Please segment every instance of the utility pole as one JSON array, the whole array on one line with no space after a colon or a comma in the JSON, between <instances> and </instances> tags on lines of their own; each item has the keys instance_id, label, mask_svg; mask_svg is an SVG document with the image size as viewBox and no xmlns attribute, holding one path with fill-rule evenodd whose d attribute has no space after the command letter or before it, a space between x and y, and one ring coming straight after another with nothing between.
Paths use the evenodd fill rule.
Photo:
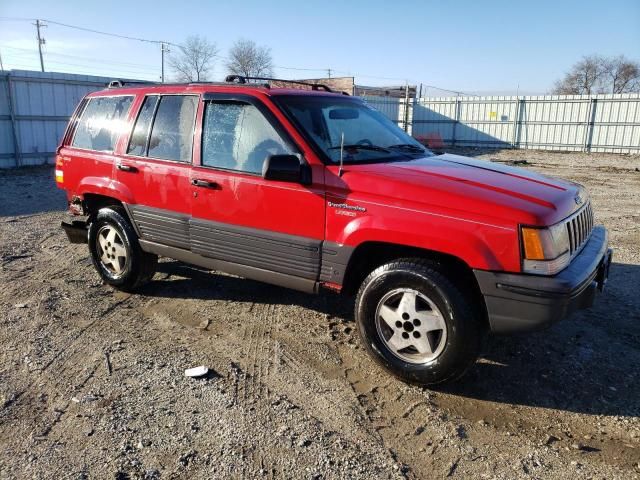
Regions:
<instances>
[{"instance_id":1,"label":"utility pole","mask_svg":"<svg viewBox=\"0 0 640 480\"><path fill-rule=\"evenodd\" d=\"M170 51L167 44L165 42L161 42L161 83L165 83L165 52L169 53Z\"/></svg>"},{"instance_id":2,"label":"utility pole","mask_svg":"<svg viewBox=\"0 0 640 480\"><path fill-rule=\"evenodd\" d=\"M0 53L0 71L4 71L4 69L2 60L1 51Z\"/></svg>"},{"instance_id":3,"label":"utility pole","mask_svg":"<svg viewBox=\"0 0 640 480\"><path fill-rule=\"evenodd\" d=\"M41 69L42 72L45 72L44 67L43 58L42 47L45 43L45 39L41 36L40 28L42 27L46 27L46 24L44 24L39 20L37 18L35 25L37 29L37 35L39 54Z\"/></svg>"},{"instance_id":4,"label":"utility pole","mask_svg":"<svg viewBox=\"0 0 640 480\"><path fill-rule=\"evenodd\" d=\"M328 78L331 78L331 68L328 68L327 71Z\"/></svg>"}]
</instances>

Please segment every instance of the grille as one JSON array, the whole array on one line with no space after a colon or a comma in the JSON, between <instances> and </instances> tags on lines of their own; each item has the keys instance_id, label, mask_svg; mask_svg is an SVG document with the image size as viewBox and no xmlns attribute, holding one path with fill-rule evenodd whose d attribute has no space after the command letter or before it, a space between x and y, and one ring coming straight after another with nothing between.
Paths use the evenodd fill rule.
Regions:
<instances>
[{"instance_id":1,"label":"grille","mask_svg":"<svg viewBox=\"0 0 640 480\"><path fill-rule=\"evenodd\" d=\"M570 246L570 252L571 256L579 252L589 237L593 228L593 213L590 202L589 202L579 211L566 220Z\"/></svg>"}]
</instances>

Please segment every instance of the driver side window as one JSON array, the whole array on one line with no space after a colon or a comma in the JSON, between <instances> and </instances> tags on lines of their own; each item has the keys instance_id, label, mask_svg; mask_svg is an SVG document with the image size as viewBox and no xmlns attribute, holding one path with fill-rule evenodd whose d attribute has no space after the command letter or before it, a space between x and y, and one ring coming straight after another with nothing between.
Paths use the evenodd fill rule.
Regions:
<instances>
[{"instance_id":1,"label":"driver side window","mask_svg":"<svg viewBox=\"0 0 640 480\"><path fill-rule=\"evenodd\" d=\"M248 103L233 101L208 102L205 109L202 139L202 165L207 166L257 174L261 174L264 161L269 155L291 153L291 150L269 122L255 106Z\"/></svg>"}]
</instances>

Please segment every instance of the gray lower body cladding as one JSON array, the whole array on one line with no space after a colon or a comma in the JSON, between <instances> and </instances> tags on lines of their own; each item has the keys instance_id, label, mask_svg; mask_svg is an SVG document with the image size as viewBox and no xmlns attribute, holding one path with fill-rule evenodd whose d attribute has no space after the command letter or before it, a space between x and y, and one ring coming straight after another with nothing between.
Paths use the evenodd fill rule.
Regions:
<instances>
[{"instance_id":1,"label":"gray lower body cladding","mask_svg":"<svg viewBox=\"0 0 640 480\"><path fill-rule=\"evenodd\" d=\"M190 234L189 223L190 217L185 214L149 207L137 205L127 205L126 208L132 218L138 234L142 239L179 248L190 249Z\"/></svg>"},{"instance_id":2,"label":"gray lower body cladding","mask_svg":"<svg viewBox=\"0 0 640 480\"><path fill-rule=\"evenodd\" d=\"M321 282L327 282L342 285L343 283L349 261L354 250L352 247L328 241L323 241L322 250L320 278Z\"/></svg>"},{"instance_id":3,"label":"gray lower body cladding","mask_svg":"<svg viewBox=\"0 0 640 480\"><path fill-rule=\"evenodd\" d=\"M191 218L187 215L162 209L136 205L124 205L132 219L144 250L207 267L221 270L264 281L307 291L310 287L306 281L342 283L353 248L330 242L299 236L228 224L197 218ZM304 280L300 286L292 285L288 278Z\"/></svg>"},{"instance_id":4,"label":"gray lower body cladding","mask_svg":"<svg viewBox=\"0 0 640 480\"><path fill-rule=\"evenodd\" d=\"M198 219L192 219L190 223L191 241L191 251L203 256L309 279L317 280L320 268L320 249L322 241L313 239L244 227L236 226Z\"/></svg>"}]
</instances>

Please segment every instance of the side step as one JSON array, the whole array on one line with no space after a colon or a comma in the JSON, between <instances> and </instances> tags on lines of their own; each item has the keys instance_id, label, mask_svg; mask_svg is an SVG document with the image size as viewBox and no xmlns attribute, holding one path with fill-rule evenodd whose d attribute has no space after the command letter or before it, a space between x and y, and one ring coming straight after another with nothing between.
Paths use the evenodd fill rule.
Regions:
<instances>
[{"instance_id":1,"label":"side step","mask_svg":"<svg viewBox=\"0 0 640 480\"><path fill-rule=\"evenodd\" d=\"M61 226L64 230L70 242L76 244L84 243L88 243L88 236L87 225L86 221L80 220L74 220L70 222L62 221Z\"/></svg>"}]
</instances>

